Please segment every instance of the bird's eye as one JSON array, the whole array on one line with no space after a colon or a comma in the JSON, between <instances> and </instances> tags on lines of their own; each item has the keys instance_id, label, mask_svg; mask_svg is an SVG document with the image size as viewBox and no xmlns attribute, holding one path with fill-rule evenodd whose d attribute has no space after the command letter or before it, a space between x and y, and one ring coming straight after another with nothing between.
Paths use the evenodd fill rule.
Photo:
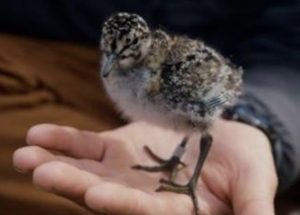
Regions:
<instances>
[{"instance_id":1,"label":"bird's eye","mask_svg":"<svg viewBox=\"0 0 300 215\"><path fill-rule=\"evenodd\" d=\"M127 56L123 55L122 55L118 58L122 60L127 58Z\"/></svg>"},{"instance_id":2,"label":"bird's eye","mask_svg":"<svg viewBox=\"0 0 300 215\"><path fill-rule=\"evenodd\" d=\"M132 40L130 38L126 38L126 43L128 43Z\"/></svg>"},{"instance_id":3,"label":"bird's eye","mask_svg":"<svg viewBox=\"0 0 300 215\"><path fill-rule=\"evenodd\" d=\"M132 45L133 45L137 44L138 40L139 39L135 38L132 43Z\"/></svg>"}]
</instances>

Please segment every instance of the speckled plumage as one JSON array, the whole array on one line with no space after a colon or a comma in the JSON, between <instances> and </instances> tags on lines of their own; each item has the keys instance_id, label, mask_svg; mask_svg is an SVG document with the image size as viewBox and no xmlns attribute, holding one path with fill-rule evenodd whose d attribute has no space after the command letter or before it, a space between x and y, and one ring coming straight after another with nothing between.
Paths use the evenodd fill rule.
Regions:
<instances>
[{"instance_id":1,"label":"speckled plumage","mask_svg":"<svg viewBox=\"0 0 300 215\"><path fill-rule=\"evenodd\" d=\"M126 24L126 33L125 33L121 30L120 36L136 34L128 31L135 31L138 25L138 32L143 32L142 36L149 39L149 47L143 52L135 55L131 53L126 55L132 57L129 64L116 66L110 73L109 77L104 79L104 82L108 93L115 102L124 115L133 120L144 120L186 131L207 129L224 108L234 103L241 90L241 80L242 70L236 67L214 50L199 40L194 40L184 36L171 35L161 30L155 30L151 32L143 20L140 17L135 20L144 24L137 24L130 19L129 24L124 16L122 20ZM112 17L104 26L102 37L102 50L105 52L120 49L115 47L128 47L130 50L130 45L125 44L117 45L115 40L119 38L113 36L118 29L123 29L119 17L115 23L111 24ZM137 47L139 43L144 41L133 38L130 40L136 40ZM139 52L139 48L133 47L133 52ZM107 30L109 26L113 26L113 30ZM102 58L105 62L106 57Z\"/></svg>"},{"instance_id":2,"label":"speckled plumage","mask_svg":"<svg viewBox=\"0 0 300 215\"><path fill-rule=\"evenodd\" d=\"M198 179L203 165L213 140L209 133L209 129L215 120L227 106L233 105L241 91L242 81L242 69L235 66L216 51L208 46L202 41L189 38L185 36L172 35L162 30L155 30L151 31L145 21L137 14L119 13L109 18L104 24L102 31L101 44L101 49L103 53L101 73L106 90L112 99L125 116L133 120L144 120L162 126L184 131L187 135L178 146L169 160L159 159L149 148L145 148L149 155L161 164L158 166L150 167L138 165L134 166L135 169L153 172L170 170L170 181L162 180L163 186L159 187L158 191L169 191L189 195L193 201L196 215L200 214L196 192ZM182 155L189 135L194 132L201 132L200 147L200 153L193 176L185 186L174 183Z\"/></svg>"}]
</instances>

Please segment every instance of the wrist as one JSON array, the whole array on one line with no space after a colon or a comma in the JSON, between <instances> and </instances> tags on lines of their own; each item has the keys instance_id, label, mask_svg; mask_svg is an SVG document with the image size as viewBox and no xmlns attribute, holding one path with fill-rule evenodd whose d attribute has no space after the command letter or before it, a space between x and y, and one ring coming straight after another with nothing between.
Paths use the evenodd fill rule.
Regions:
<instances>
[{"instance_id":1,"label":"wrist","mask_svg":"<svg viewBox=\"0 0 300 215\"><path fill-rule=\"evenodd\" d=\"M277 173L280 181L282 175L284 159L284 146L288 146L290 142L289 135L282 123L278 120L276 116L272 114L268 107L267 107L260 101L251 95L247 94L242 97L235 106L229 108L224 112L223 117L228 120L238 121L238 122L246 124L255 128L261 131L268 139L270 144L273 157Z\"/></svg>"}]
</instances>

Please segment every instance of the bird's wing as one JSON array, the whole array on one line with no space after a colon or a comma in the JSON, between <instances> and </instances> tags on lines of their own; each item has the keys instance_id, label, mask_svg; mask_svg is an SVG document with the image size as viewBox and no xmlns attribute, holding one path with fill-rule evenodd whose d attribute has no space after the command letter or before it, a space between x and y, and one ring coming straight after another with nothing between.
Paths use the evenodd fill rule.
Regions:
<instances>
[{"instance_id":1,"label":"bird's wing","mask_svg":"<svg viewBox=\"0 0 300 215\"><path fill-rule=\"evenodd\" d=\"M228 102L230 102L232 98L227 94L221 94L219 95L218 95L208 100L204 100L205 107L209 110L213 110L221 106L225 106Z\"/></svg>"}]
</instances>

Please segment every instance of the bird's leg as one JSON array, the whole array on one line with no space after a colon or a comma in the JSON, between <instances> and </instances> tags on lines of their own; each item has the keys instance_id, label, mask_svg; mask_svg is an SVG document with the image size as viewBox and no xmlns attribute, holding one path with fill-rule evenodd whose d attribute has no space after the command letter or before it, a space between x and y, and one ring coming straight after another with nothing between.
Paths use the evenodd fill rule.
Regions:
<instances>
[{"instance_id":1,"label":"bird's leg","mask_svg":"<svg viewBox=\"0 0 300 215\"><path fill-rule=\"evenodd\" d=\"M197 197L196 193L197 189L197 183L204 163L209 151L212 144L212 140L213 140L211 135L207 133L206 133L201 137L200 144L200 152L196 166L193 174L189 181L186 185L181 185L177 184L172 181L168 181L163 179L162 178L160 182L164 184L157 189L158 192L163 191L175 192L176 193L189 195L192 199L195 210L195 214L198 215L200 214L200 211Z\"/></svg>"},{"instance_id":2,"label":"bird's leg","mask_svg":"<svg viewBox=\"0 0 300 215\"><path fill-rule=\"evenodd\" d=\"M152 152L152 151L149 147L145 146L145 150L150 157L154 160L160 164L156 166L150 166L136 165L131 168L138 170L142 170L150 172L169 171L170 173L170 181L174 181L176 177L180 165L184 167L187 166L180 160L185 151L185 148L188 141L188 136L185 136L181 142L176 148L174 152L170 158L168 159L163 159L158 156Z\"/></svg>"}]
</instances>

